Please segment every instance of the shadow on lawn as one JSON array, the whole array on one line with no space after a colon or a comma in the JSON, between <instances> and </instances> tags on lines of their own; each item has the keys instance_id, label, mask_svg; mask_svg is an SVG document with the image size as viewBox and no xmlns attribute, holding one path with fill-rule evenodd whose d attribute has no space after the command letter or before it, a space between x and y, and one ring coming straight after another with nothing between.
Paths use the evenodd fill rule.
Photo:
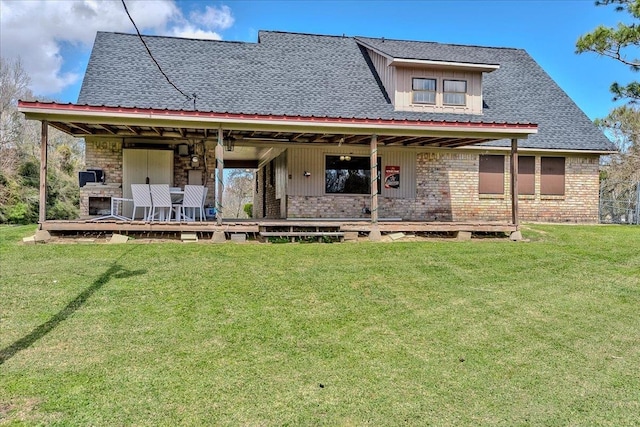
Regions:
<instances>
[{"instance_id":1,"label":"shadow on lawn","mask_svg":"<svg viewBox=\"0 0 640 427\"><path fill-rule=\"evenodd\" d=\"M19 352L30 347L36 342L54 329L76 311L83 306L90 297L113 278L126 278L146 273L148 270L127 270L118 264L116 260L112 266L89 286L50 319L46 322L38 326L28 334L7 347L0 350L0 365L14 356Z\"/></svg>"}]
</instances>

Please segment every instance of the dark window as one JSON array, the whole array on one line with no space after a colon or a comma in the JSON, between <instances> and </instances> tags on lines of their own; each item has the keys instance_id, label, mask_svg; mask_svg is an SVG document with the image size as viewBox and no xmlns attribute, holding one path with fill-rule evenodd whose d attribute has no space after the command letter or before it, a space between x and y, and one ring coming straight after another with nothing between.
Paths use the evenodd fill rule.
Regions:
<instances>
[{"instance_id":1,"label":"dark window","mask_svg":"<svg viewBox=\"0 0 640 427\"><path fill-rule=\"evenodd\" d=\"M335 155L326 156L325 179L325 189L326 193L356 194L371 194L370 157L358 157L346 155L337 156ZM378 158L378 179L377 187L379 193L380 185L380 178L381 158Z\"/></svg>"},{"instance_id":2,"label":"dark window","mask_svg":"<svg viewBox=\"0 0 640 427\"><path fill-rule=\"evenodd\" d=\"M466 105L467 82L462 80L444 80L443 85L443 105L451 105L462 106Z\"/></svg>"},{"instance_id":3,"label":"dark window","mask_svg":"<svg viewBox=\"0 0 640 427\"><path fill-rule=\"evenodd\" d=\"M535 156L518 156L518 194L527 195L535 195Z\"/></svg>"},{"instance_id":4,"label":"dark window","mask_svg":"<svg viewBox=\"0 0 640 427\"><path fill-rule=\"evenodd\" d=\"M541 195L565 195L565 157L541 157L541 166L540 189Z\"/></svg>"},{"instance_id":5,"label":"dark window","mask_svg":"<svg viewBox=\"0 0 640 427\"><path fill-rule=\"evenodd\" d=\"M479 155L479 194L504 194L504 163L505 155Z\"/></svg>"},{"instance_id":6,"label":"dark window","mask_svg":"<svg viewBox=\"0 0 640 427\"><path fill-rule=\"evenodd\" d=\"M435 104L436 94L436 80L427 78L412 78L412 102L420 104Z\"/></svg>"}]
</instances>

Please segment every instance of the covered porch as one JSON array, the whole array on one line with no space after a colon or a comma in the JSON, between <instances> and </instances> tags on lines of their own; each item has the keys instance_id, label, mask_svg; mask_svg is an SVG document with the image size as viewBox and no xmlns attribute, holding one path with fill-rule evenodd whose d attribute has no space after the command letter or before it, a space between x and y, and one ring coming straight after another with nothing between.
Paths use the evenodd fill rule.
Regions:
<instances>
[{"instance_id":1,"label":"covered porch","mask_svg":"<svg viewBox=\"0 0 640 427\"><path fill-rule=\"evenodd\" d=\"M382 233L444 231L509 232L517 230L519 225L517 184L518 140L538 131L536 124L389 120L348 118L268 116L209 112L160 110L32 102L20 102L19 108L29 119L40 120L42 124L39 224L42 229L56 232L69 231L131 232L164 231L232 232L261 233L261 227L276 227L276 222L339 222L339 230L366 233L375 241ZM93 221L89 217L71 221L48 221L46 214L46 182L48 131L49 126L86 140L88 144L107 144L115 155L100 165L99 159L86 166L105 168L112 191L108 197L120 197L127 191L122 172L122 152L126 149L159 149L172 151L179 163L182 149L187 146L188 157L184 166L185 172L195 170L200 172L218 214L215 222L171 223L124 221ZM407 152L431 148L450 153L479 143L505 139L510 140L510 221L465 221L404 218L400 221L385 221L379 210L379 200L383 194L379 182L383 171L379 163L380 153L389 150ZM358 194L359 199L366 200L362 218L345 217L339 212L328 212L326 217L300 218L287 203L292 197L292 183L297 179L307 183L314 179L325 179L286 165L278 170L280 214L275 218L268 218L266 207L254 214L254 218L248 221L226 220L222 197L225 187L223 169L233 167L257 169L264 172L262 181L266 181L266 166L273 163L290 149L297 153L309 152L313 148L321 148L337 153L356 153L369 158L367 174L371 178L370 195ZM297 198L312 204L316 199L303 195ZM173 170L180 170L180 164L176 164Z\"/></svg>"}]
</instances>

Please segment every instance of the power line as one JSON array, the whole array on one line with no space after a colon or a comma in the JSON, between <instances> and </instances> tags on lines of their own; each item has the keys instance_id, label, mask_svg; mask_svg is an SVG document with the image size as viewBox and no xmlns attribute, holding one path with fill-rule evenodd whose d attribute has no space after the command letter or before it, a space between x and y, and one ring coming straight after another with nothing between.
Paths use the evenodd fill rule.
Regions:
<instances>
[{"instance_id":1,"label":"power line","mask_svg":"<svg viewBox=\"0 0 640 427\"><path fill-rule=\"evenodd\" d=\"M170 85L172 86L185 97L187 101L193 99L194 103L194 111L195 109L195 99L196 97L194 93L193 97L188 95L181 90L171 81L167 75L162 69L160 65L154 57L151 52L148 46L144 40L136 24L130 14L128 10L124 0L121 0L123 6L125 11L131 22L136 30L137 34L148 53L150 57L156 65L158 69L162 74Z\"/></svg>"}]
</instances>

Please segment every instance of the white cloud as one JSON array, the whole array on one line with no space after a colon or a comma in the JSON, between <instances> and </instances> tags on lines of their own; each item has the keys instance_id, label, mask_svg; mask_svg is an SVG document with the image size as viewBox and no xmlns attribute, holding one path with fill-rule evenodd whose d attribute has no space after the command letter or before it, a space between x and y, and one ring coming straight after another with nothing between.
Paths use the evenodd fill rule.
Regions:
<instances>
[{"instance_id":1,"label":"white cloud","mask_svg":"<svg viewBox=\"0 0 640 427\"><path fill-rule=\"evenodd\" d=\"M221 35L213 31L203 30L195 27L189 24L182 27L174 27L172 31L171 35L178 37L198 39L218 40L222 39Z\"/></svg>"},{"instance_id":2,"label":"white cloud","mask_svg":"<svg viewBox=\"0 0 640 427\"><path fill-rule=\"evenodd\" d=\"M223 30L227 29L233 25L234 21L230 7L223 5L219 8L207 6L206 5L204 13L196 11L191 12L190 17L192 21L202 25L210 29L214 29Z\"/></svg>"},{"instance_id":3,"label":"white cloud","mask_svg":"<svg viewBox=\"0 0 640 427\"><path fill-rule=\"evenodd\" d=\"M82 0L60 0L56 1L38 0L25 1L17 0L0 0L0 51L3 57L9 59L21 58L23 66L30 76L32 83L31 88L36 95L55 95L66 87L79 81L82 73L71 71L63 72L63 64L70 59L62 56L62 46L68 44L76 51L86 53L90 48L97 31L136 32L126 15L120 1ZM219 8L206 6L203 12L194 11L189 15L197 26L186 20L174 0L126 0L127 8L142 33L206 39L222 39L218 31L231 27L234 21L229 8L223 5Z\"/></svg>"}]
</instances>

